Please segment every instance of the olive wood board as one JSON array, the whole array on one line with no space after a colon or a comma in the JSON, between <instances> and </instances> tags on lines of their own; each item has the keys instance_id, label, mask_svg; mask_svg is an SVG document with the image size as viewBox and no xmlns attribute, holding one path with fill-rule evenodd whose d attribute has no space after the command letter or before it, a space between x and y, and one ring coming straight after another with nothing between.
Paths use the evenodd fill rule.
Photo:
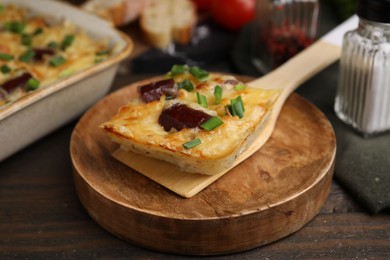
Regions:
<instances>
[{"instance_id":1,"label":"olive wood board","mask_svg":"<svg viewBox=\"0 0 390 260\"><path fill-rule=\"evenodd\" d=\"M115 159L112 155L119 147L97 127L103 122L109 119L118 109L137 93L135 84L123 88L107 96L86 112L77 124L71 138L70 150L74 173L75 186L81 202L92 218L104 228L116 236L139 246L158 251L169 253L191 255L209 255L239 252L260 246L282 238L300 229L318 213L328 196L333 174L336 143L334 132L331 125L323 113L299 95L293 94L288 98L280 114L273 134L264 146L250 157L190 198L184 198Z\"/></svg>"}]
</instances>

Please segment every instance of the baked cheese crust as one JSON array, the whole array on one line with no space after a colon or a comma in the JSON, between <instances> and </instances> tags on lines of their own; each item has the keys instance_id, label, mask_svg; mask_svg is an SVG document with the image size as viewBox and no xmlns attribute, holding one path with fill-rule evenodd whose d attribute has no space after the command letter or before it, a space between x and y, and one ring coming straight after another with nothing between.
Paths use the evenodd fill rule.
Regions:
<instances>
[{"instance_id":1,"label":"baked cheese crust","mask_svg":"<svg viewBox=\"0 0 390 260\"><path fill-rule=\"evenodd\" d=\"M272 105L279 95L279 90L268 90L252 88L239 81L234 76L215 74L209 74L206 81L200 81L188 72L171 77L179 88L176 98L168 98L164 94L157 100L145 103L140 96L121 107L116 115L109 121L105 122L101 126L114 141L120 144L122 149L128 150L175 164L184 171L212 175L229 168L240 153L245 150L264 122ZM223 123L214 129L208 131L199 126L191 128L185 127L181 130L171 129L167 132L159 121L160 117L164 110L177 104L184 105L194 110L203 112L212 117L218 117ZM232 116L229 106L232 100L240 96L244 107L244 114L241 118L236 115ZM187 79L193 84L194 90L188 91L180 87L180 83ZM200 144L187 149L183 144L195 139L200 139ZM222 94L220 103L216 104L215 86L222 88ZM206 97L207 108L199 104L197 92Z\"/></svg>"},{"instance_id":2,"label":"baked cheese crust","mask_svg":"<svg viewBox=\"0 0 390 260\"><path fill-rule=\"evenodd\" d=\"M38 15L32 16L27 9L10 4L4 5L0 3L0 109L26 95L33 90L47 86L56 81L63 79L92 66L110 57L113 49L108 46L108 39L103 39L97 40L92 38L69 21L65 20L56 21L52 21L45 17ZM28 85L28 80L33 80L34 84Z\"/></svg>"}]
</instances>

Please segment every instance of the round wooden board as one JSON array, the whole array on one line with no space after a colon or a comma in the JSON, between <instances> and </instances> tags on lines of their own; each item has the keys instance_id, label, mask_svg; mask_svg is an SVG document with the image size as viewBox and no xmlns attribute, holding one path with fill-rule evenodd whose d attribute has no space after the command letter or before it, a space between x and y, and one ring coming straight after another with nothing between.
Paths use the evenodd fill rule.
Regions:
<instances>
[{"instance_id":1,"label":"round wooden board","mask_svg":"<svg viewBox=\"0 0 390 260\"><path fill-rule=\"evenodd\" d=\"M118 237L140 246L158 251L177 254L200 255L225 254L247 250L266 244L284 237L300 229L316 215L327 198L332 180L336 144L334 132L327 118L314 106L295 93L288 99L280 115L274 133L268 141L259 151L196 195L188 199L179 196L114 159L111 154L118 147L97 127L116 113L118 108L137 94L135 83L111 94L99 102L82 117L75 128L71 138L71 153L76 189L81 202L92 218L104 228Z\"/></svg>"}]
</instances>

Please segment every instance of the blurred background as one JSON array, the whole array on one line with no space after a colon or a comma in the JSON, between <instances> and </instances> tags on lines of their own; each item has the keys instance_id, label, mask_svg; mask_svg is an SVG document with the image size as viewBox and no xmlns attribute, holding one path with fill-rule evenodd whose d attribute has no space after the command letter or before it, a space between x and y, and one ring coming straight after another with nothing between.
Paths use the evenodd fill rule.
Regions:
<instances>
[{"instance_id":1,"label":"blurred background","mask_svg":"<svg viewBox=\"0 0 390 260\"><path fill-rule=\"evenodd\" d=\"M252 58L253 52L253 33L252 28L256 18L262 19L262 17L256 17L256 3L265 0L189 0L195 5L197 20L189 39L185 44L175 41L164 47L157 47L145 37L145 33L139 18L142 12L150 2L150 0L127 0L133 6L128 8L128 18L120 20L112 17L120 13L116 10L110 12L110 8L114 8L121 2L126 2L126 0L106 1L92 0L83 1L79 0L67 0L70 2L113 21L119 29L129 35L135 43L135 49L124 68L135 74L157 74L164 73L170 69L173 64L184 63L201 66L209 70L236 73L254 76L261 76L265 72L253 66ZM320 0L317 29L315 37L319 37L353 14L356 7L356 0Z\"/></svg>"}]
</instances>

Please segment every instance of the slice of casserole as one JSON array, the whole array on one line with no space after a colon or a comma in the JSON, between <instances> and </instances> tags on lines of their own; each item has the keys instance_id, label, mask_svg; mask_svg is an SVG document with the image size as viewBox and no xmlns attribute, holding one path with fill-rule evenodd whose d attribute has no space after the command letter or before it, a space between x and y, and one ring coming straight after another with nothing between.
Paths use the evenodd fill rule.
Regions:
<instances>
[{"instance_id":1,"label":"slice of casserole","mask_svg":"<svg viewBox=\"0 0 390 260\"><path fill-rule=\"evenodd\" d=\"M240 153L245 150L258 133L280 91L251 88L232 76L216 74L211 74L198 67L189 67L185 65L175 65L164 79L139 87L139 97L122 106L116 115L109 121L100 125L108 135L124 149L175 164L183 171L211 175L215 174L230 168Z\"/></svg>"}]
</instances>

